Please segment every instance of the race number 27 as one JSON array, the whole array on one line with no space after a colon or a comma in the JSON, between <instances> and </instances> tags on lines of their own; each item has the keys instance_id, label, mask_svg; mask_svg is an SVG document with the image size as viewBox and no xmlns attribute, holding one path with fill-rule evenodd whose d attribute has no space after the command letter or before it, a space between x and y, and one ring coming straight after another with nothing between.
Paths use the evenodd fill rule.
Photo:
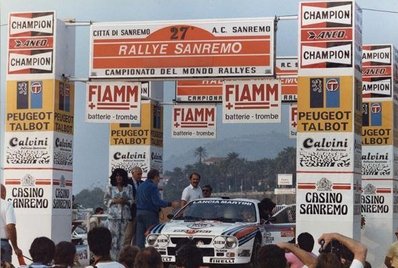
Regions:
<instances>
[{"instance_id":1,"label":"race number 27","mask_svg":"<svg viewBox=\"0 0 398 268\"><path fill-rule=\"evenodd\" d=\"M184 40L187 32L189 28L188 26L183 26L179 27L171 27L170 29L171 35L170 39L173 40Z\"/></svg>"}]
</instances>

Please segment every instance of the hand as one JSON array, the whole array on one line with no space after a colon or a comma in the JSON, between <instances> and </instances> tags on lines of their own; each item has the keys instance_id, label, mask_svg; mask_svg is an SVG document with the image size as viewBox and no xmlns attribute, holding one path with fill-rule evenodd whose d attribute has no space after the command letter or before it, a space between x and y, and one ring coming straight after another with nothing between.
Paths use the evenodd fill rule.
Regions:
<instances>
[{"instance_id":1,"label":"hand","mask_svg":"<svg viewBox=\"0 0 398 268\"><path fill-rule=\"evenodd\" d=\"M15 248L14 251L17 256L19 256L23 255L22 250L18 248Z\"/></svg>"},{"instance_id":2,"label":"hand","mask_svg":"<svg viewBox=\"0 0 398 268\"><path fill-rule=\"evenodd\" d=\"M179 208L180 206L180 202L178 201L172 201L171 207L174 208Z\"/></svg>"},{"instance_id":3,"label":"hand","mask_svg":"<svg viewBox=\"0 0 398 268\"><path fill-rule=\"evenodd\" d=\"M323 248L330 243L330 241L334 240L335 238L335 237L334 233L325 233L321 235L318 240L318 244L320 244Z\"/></svg>"},{"instance_id":4,"label":"hand","mask_svg":"<svg viewBox=\"0 0 398 268\"><path fill-rule=\"evenodd\" d=\"M118 204L122 204L123 203L123 199L119 197L113 199L113 203Z\"/></svg>"},{"instance_id":5,"label":"hand","mask_svg":"<svg viewBox=\"0 0 398 268\"><path fill-rule=\"evenodd\" d=\"M285 242L280 242L276 244L279 248L284 249L284 250L289 252L291 251L291 247L297 246L296 245L291 243Z\"/></svg>"}]
</instances>

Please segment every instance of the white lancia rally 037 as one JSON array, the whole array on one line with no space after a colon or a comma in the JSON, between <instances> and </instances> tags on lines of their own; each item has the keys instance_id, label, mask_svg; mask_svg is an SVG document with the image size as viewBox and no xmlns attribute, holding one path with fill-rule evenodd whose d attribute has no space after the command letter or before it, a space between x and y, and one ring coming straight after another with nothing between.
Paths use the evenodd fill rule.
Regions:
<instances>
[{"instance_id":1,"label":"white lancia rally 037","mask_svg":"<svg viewBox=\"0 0 398 268\"><path fill-rule=\"evenodd\" d=\"M176 263L176 252L181 245L189 240L202 250L204 264L248 264L254 262L258 250L262 245L280 242L287 242L295 238L295 205L278 206L279 210L268 220L262 219L262 214L259 209L259 201L250 199L205 198L192 201L178 211L170 221L153 226L146 232L146 246L152 246L161 254L163 263Z\"/></svg>"}]
</instances>

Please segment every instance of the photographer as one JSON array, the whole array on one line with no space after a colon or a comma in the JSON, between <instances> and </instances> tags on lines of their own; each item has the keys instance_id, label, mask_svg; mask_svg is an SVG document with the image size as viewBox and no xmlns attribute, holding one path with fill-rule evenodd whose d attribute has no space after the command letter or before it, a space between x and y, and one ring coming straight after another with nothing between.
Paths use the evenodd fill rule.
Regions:
<instances>
[{"instance_id":1,"label":"photographer","mask_svg":"<svg viewBox=\"0 0 398 268\"><path fill-rule=\"evenodd\" d=\"M354 268L359 268L364 267L366 259L367 252L367 248L361 243L343 235L338 233L325 233L318 239L318 243L322 245L320 250L321 254L318 258L316 267L325 267L325 264L335 261L332 255L334 255L340 258L341 267L346 267L348 266L343 266L347 261L351 261L348 256L353 254L353 259L351 263L349 267ZM338 253L337 255L330 253ZM329 245L330 251L328 248L328 244Z\"/></svg>"},{"instance_id":2,"label":"photographer","mask_svg":"<svg viewBox=\"0 0 398 268\"><path fill-rule=\"evenodd\" d=\"M316 267L317 259L316 257L305 250L298 247L295 244L286 242L281 242L276 244L278 247L285 250L285 251L293 253L296 257L300 259L300 261L304 264L303 268L305 267L309 267L311 268Z\"/></svg>"}]
</instances>

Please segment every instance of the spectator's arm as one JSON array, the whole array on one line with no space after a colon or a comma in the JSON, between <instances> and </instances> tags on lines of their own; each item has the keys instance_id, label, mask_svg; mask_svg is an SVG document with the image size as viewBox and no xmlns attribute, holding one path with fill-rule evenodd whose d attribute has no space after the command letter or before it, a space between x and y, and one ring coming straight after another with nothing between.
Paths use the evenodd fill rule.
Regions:
<instances>
[{"instance_id":1,"label":"spectator's arm","mask_svg":"<svg viewBox=\"0 0 398 268\"><path fill-rule=\"evenodd\" d=\"M392 268L391 263L391 258L387 256L386 255L384 262L385 266L388 268Z\"/></svg>"},{"instance_id":2,"label":"spectator's arm","mask_svg":"<svg viewBox=\"0 0 398 268\"><path fill-rule=\"evenodd\" d=\"M158 190L157 186L155 186L150 188L151 193L150 194L152 201L153 204L159 208L164 207L168 207L172 205L172 203L170 202L165 201L160 198L159 190Z\"/></svg>"},{"instance_id":3,"label":"spectator's arm","mask_svg":"<svg viewBox=\"0 0 398 268\"><path fill-rule=\"evenodd\" d=\"M182 193L181 200L181 207L185 206L187 204L188 198L188 190L189 189L185 188Z\"/></svg>"},{"instance_id":4,"label":"spectator's arm","mask_svg":"<svg viewBox=\"0 0 398 268\"><path fill-rule=\"evenodd\" d=\"M15 226L15 224L7 224L6 226L8 237L10 241L16 255L18 256L22 255L22 251L19 248L17 242L17 234Z\"/></svg>"},{"instance_id":5,"label":"spectator's arm","mask_svg":"<svg viewBox=\"0 0 398 268\"><path fill-rule=\"evenodd\" d=\"M302 263L309 267L315 267L316 262L316 258L308 252L298 247L294 244L285 242L276 243L278 244L276 245L282 249L287 250L291 252L297 257L299 258Z\"/></svg>"},{"instance_id":6,"label":"spectator's arm","mask_svg":"<svg viewBox=\"0 0 398 268\"><path fill-rule=\"evenodd\" d=\"M387 268L392 268L391 264L392 258L394 254L393 253L394 249L391 245L386 256L385 257L384 264L385 264Z\"/></svg>"},{"instance_id":7,"label":"spectator's arm","mask_svg":"<svg viewBox=\"0 0 398 268\"><path fill-rule=\"evenodd\" d=\"M324 233L318 240L318 244L322 240L326 241L325 242L324 246L326 246L329 242L333 240L337 240L343 244L345 246L354 254L354 258L358 260L364 265L366 260L367 250L366 246L355 240L338 233Z\"/></svg>"}]
</instances>

